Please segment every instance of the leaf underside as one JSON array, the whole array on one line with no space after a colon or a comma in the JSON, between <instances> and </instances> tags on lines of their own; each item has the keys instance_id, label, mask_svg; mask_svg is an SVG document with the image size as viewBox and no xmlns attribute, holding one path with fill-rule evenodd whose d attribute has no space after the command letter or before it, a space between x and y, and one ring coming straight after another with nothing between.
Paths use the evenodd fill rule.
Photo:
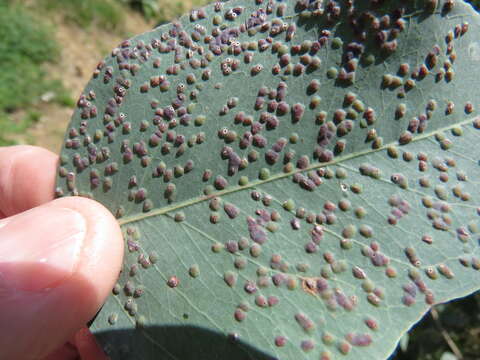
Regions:
<instances>
[{"instance_id":1,"label":"leaf underside","mask_svg":"<svg viewBox=\"0 0 480 360\"><path fill-rule=\"evenodd\" d=\"M400 338L433 304L464 296L480 288L479 195L475 190L479 177L479 89L477 75L480 64L479 17L464 1L241 1L212 4L178 20L122 43L97 69L81 97L64 141L56 195L79 195L99 200L117 216L124 232L126 257L117 285L91 327L113 359L380 359L387 358Z\"/></svg>"}]
</instances>

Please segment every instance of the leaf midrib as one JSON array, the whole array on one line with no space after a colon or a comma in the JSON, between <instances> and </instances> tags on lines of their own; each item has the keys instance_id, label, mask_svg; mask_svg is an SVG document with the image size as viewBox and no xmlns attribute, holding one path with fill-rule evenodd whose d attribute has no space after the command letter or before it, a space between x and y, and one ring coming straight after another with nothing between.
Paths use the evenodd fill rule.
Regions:
<instances>
[{"instance_id":1,"label":"leaf midrib","mask_svg":"<svg viewBox=\"0 0 480 360\"><path fill-rule=\"evenodd\" d=\"M258 180L252 181L244 186L236 186L223 190L215 192L209 195L205 195L177 203L177 204L156 209L149 212L123 218L118 220L119 225L121 226L140 221L152 217L162 215L209 200L214 197L219 197L236 192L254 188L261 185L292 176L297 173L302 173L328 166L338 164L345 161L385 150L389 147L394 146L403 146L397 140L383 145L377 149L368 149L336 158L332 161L324 163L319 163L311 165L304 169L299 169L286 173L280 173L272 176L265 180ZM415 142L431 137L440 132L447 131L459 126L463 126L473 122L478 117L473 117L435 130L415 137L408 144Z\"/></svg>"}]
</instances>

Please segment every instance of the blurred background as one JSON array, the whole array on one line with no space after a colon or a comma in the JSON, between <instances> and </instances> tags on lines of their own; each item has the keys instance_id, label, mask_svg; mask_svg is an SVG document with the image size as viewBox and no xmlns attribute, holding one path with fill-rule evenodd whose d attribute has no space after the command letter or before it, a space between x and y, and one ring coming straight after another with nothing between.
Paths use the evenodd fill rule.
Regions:
<instances>
[{"instance_id":1,"label":"blurred background","mask_svg":"<svg viewBox=\"0 0 480 360\"><path fill-rule=\"evenodd\" d=\"M0 146L16 144L30 144L42 146L58 153L77 98L90 78L95 65L124 39L148 30L178 17L192 8L206 4L210 0L0 0ZM480 360L480 293L448 304L437 306L403 338L391 360ZM473 5L480 9L480 0L470 0Z\"/></svg>"}]
</instances>

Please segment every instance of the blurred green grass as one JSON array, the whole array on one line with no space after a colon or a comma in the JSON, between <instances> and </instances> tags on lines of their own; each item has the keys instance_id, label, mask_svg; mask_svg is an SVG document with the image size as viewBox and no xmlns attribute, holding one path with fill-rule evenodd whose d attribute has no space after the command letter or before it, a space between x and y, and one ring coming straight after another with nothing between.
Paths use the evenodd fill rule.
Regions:
<instances>
[{"instance_id":1,"label":"blurred green grass","mask_svg":"<svg viewBox=\"0 0 480 360\"><path fill-rule=\"evenodd\" d=\"M20 5L6 0L0 0L0 65L2 69L0 73L0 145L12 144L13 141L7 138L12 133L22 132L32 124L38 120L39 116L31 116L32 112L27 111L27 116L23 119L15 121L10 117L10 113L19 108L26 108L37 102L40 95L48 91L57 93L64 92L61 82L49 80L41 65L47 62L54 62L59 53L59 49L53 38L53 29L35 18Z\"/></svg>"}]
</instances>

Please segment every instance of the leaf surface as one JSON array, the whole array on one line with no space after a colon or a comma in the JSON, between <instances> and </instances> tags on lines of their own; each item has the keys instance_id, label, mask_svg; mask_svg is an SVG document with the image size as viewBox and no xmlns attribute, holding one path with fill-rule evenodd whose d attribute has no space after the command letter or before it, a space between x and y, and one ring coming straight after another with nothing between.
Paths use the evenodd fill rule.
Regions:
<instances>
[{"instance_id":1,"label":"leaf surface","mask_svg":"<svg viewBox=\"0 0 480 360\"><path fill-rule=\"evenodd\" d=\"M210 5L174 22L124 42L99 66L80 99L65 141L56 195L81 195L99 200L117 216L124 231L127 256L116 287L91 327L113 359L335 359L384 359L392 352L400 338L433 304L464 296L480 288L478 165L479 92L477 69L480 64L479 19L473 8L461 1L421 1L326 1L272 2L235 1Z\"/></svg>"}]
</instances>

